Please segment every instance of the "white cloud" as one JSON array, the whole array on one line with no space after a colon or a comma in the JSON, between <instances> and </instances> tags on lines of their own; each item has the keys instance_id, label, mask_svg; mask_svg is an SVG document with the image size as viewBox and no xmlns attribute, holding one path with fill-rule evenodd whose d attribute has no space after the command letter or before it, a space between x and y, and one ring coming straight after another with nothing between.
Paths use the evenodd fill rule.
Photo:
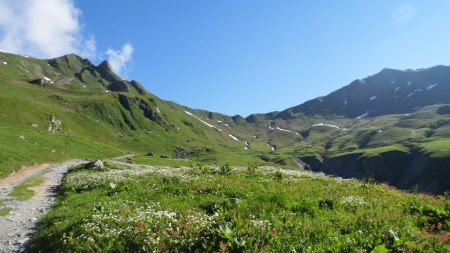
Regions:
<instances>
[{"instance_id":1,"label":"white cloud","mask_svg":"<svg viewBox=\"0 0 450 253\"><path fill-rule=\"evenodd\" d=\"M95 41L93 37L86 39L82 34L81 23L80 19L81 15L81 11L75 6L73 0L2 0L0 3L0 49L11 53L26 54L46 58L55 57L70 53L76 53L84 57L95 58L97 53L95 45Z\"/></svg>"},{"instance_id":2,"label":"white cloud","mask_svg":"<svg viewBox=\"0 0 450 253\"><path fill-rule=\"evenodd\" d=\"M126 66L126 65L131 59L134 49L130 43L125 43L122 48L121 50L114 50L110 48L108 49L106 53L108 56L108 62L110 63L112 70L116 73L120 74L122 71Z\"/></svg>"},{"instance_id":3,"label":"white cloud","mask_svg":"<svg viewBox=\"0 0 450 253\"><path fill-rule=\"evenodd\" d=\"M417 11L414 5L408 4L406 4L401 6L392 12L392 21L395 25L399 25L404 24L412 20L415 16Z\"/></svg>"}]
</instances>

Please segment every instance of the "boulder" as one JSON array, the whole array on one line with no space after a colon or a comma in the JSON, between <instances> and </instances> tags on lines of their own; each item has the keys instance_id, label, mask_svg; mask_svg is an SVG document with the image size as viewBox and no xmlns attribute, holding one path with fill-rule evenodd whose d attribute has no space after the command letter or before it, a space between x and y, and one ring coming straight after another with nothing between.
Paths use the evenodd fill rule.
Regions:
<instances>
[{"instance_id":1,"label":"boulder","mask_svg":"<svg viewBox=\"0 0 450 253\"><path fill-rule=\"evenodd\" d=\"M194 156L195 154L194 152L188 151L185 150L179 147L177 147L174 151L175 157L178 158L184 159L186 158L190 158Z\"/></svg>"},{"instance_id":2,"label":"boulder","mask_svg":"<svg viewBox=\"0 0 450 253\"><path fill-rule=\"evenodd\" d=\"M236 205L240 203L242 201L238 198L229 198L229 200L231 203Z\"/></svg>"},{"instance_id":3,"label":"boulder","mask_svg":"<svg viewBox=\"0 0 450 253\"><path fill-rule=\"evenodd\" d=\"M96 161L92 161L86 164L87 169L88 168L95 169L103 169L104 167L104 162L101 160L94 160Z\"/></svg>"}]
</instances>

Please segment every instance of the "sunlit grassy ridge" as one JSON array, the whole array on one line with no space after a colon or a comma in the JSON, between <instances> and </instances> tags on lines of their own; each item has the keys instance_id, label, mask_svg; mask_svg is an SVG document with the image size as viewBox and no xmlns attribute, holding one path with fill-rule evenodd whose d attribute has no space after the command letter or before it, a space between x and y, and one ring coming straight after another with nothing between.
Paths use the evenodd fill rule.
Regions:
<instances>
[{"instance_id":1,"label":"sunlit grassy ridge","mask_svg":"<svg viewBox=\"0 0 450 253\"><path fill-rule=\"evenodd\" d=\"M449 212L449 202L443 198L404 193L382 185L331 178L321 174L268 167L257 168L253 166L237 168L196 165L192 167L171 167L132 165L108 163L107 168L100 171L81 169L73 170L64 180L55 209L46 216L32 242L31 249L38 252L96 251L101 252L146 252L150 251L191 252L240 252L244 251L257 252L273 251L280 252L344 252L367 251L384 248L399 252L448 252Z\"/></svg>"}]
</instances>

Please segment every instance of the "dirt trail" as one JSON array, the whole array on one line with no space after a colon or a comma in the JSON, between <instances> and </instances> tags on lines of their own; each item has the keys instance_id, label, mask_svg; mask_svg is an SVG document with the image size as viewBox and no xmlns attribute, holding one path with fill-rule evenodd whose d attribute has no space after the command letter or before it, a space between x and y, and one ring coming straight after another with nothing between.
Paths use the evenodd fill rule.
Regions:
<instances>
[{"instance_id":1,"label":"dirt trail","mask_svg":"<svg viewBox=\"0 0 450 253\"><path fill-rule=\"evenodd\" d=\"M55 201L54 190L59 184L64 174L73 166L86 162L81 160L72 160L59 164L46 164L27 167L15 173L4 179L0 180L0 208L10 208L11 212L6 217L0 217L0 252L18 252L23 251L23 247L30 237L37 222L43 214L49 211ZM45 183L34 188L36 194L30 199L25 201L21 201L10 198L9 194L13 191L14 187L19 185L27 179L38 175L45 178Z\"/></svg>"}]
</instances>

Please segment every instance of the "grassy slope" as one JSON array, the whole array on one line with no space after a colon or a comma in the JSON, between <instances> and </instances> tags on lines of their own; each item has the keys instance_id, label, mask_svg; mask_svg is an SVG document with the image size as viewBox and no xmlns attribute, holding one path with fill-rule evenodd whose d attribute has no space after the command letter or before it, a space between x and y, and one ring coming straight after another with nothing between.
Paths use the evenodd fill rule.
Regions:
<instances>
[{"instance_id":1,"label":"grassy slope","mask_svg":"<svg viewBox=\"0 0 450 253\"><path fill-rule=\"evenodd\" d=\"M255 152L245 151L243 142L234 141L225 133L219 133L183 111L188 110L201 115L200 111L191 110L173 103L161 100L150 94L141 95L134 92L122 93L131 101L142 99L148 103L154 111L158 111L163 123L153 122L145 117L137 106L128 111L120 104L117 94L107 93L96 82L84 84L74 78L73 71L79 67L75 56L68 56L69 66L65 61L56 69L48 65L46 61L0 53L0 60L9 62L4 66L0 66L0 160L0 177L4 177L21 165L85 157L89 158L108 157L114 156L127 152L142 154L152 151L157 156L174 157L174 148L179 147L189 151L197 151L196 160L206 162L245 164L259 160ZM47 131L52 115L62 121L61 129L53 134ZM43 87L27 82L46 75L56 82ZM208 152L198 151L207 148Z\"/></svg>"},{"instance_id":2,"label":"grassy slope","mask_svg":"<svg viewBox=\"0 0 450 253\"><path fill-rule=\"evenodd\" d=\"M376 248L387 248L397 252L448 252L449 206L445 199L413 194L407 194L381 185L365 184L350 180L344 181L325 177L316 174L290 171L280 171L274 168L244 169L224 173L204 166L193 168L128 168L111 164L108 170L102 171L77 170L70 173L64 181L56 207L45 217L32 241L32 250L39 252L90 251L141 252L157 250L162 251L206 252L219 251L240 252L244 251L261 252L266 251L289 252L368 252ZM132 176L137 170L144 174ZM425 205L427 212L421 212ZM437 219L433 215L440 213Z\"/></svg>"}]
</instances>

